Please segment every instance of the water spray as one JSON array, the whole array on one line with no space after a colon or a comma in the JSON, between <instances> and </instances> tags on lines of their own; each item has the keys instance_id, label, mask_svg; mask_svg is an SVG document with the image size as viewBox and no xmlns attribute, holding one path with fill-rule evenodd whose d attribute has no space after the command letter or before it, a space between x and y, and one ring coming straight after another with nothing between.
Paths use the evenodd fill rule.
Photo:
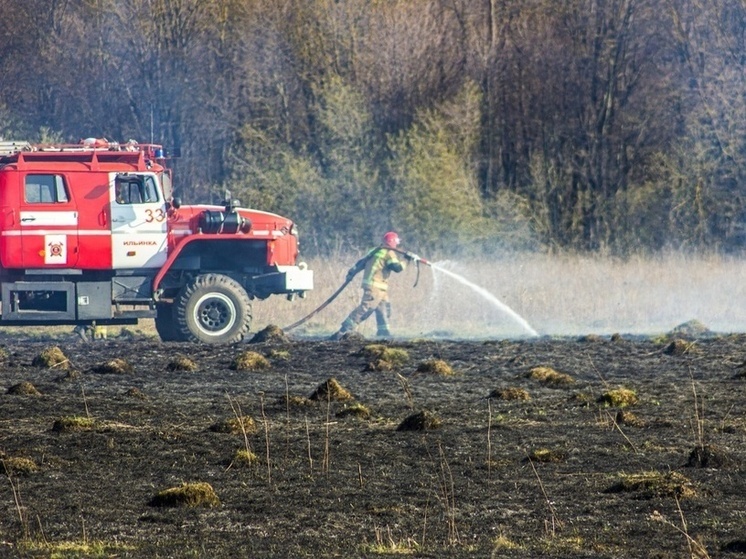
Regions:
<instances>
[{"instance_id":1,"label":"water spray","mask_svg":"<svg viewBox=\"0 0 746 559\"><path fill-rule=\"evenodd\" d=\"M478 294L486 299L503 312L509 316L523 328L531 336L538 337L539 335L530 325L527 321L512 309L484 288L468 280L462 276L430 261L414 253L400 249L391 247L385 247L402 255L409 260L417 264L417 276L415 281L413 287L417 287L419 280L419 274L420 270L419 265L421 263L448 276L471 289ZM294 323L283 329L286 331L296 328L304 323L328 306L331 302L335 300L353 279L355 276L348 276L344 283L323 303L311 313Z\"/></svg>"}]
</instances>

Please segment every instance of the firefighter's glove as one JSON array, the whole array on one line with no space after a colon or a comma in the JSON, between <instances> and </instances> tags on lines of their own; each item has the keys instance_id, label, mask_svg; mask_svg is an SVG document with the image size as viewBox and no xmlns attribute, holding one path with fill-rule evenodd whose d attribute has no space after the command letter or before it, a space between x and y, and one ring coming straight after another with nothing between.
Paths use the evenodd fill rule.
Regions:
<instances>
[{"instance_id":1,"label":"firefighter's glove","mask_svg":"<svg viewBox=\"0 0 746 559\"><path fill-rule=\"evenodd\" d=\"M349 269L346 276L346 282L351 282L354 278L356 274L356 271L353 269Z\"/></svg>"},{"instance_id":2,"label":"firefighter's glove","mask_svg":"<svg viewBox=\"0 0 746 559\"><path fill-rule=\"evenodd\" d=\"M407 252L405 256L406 256L407 260L416 262L422 259L417 255L413 253L409 252Z\"/></svg>"}]
</instances>

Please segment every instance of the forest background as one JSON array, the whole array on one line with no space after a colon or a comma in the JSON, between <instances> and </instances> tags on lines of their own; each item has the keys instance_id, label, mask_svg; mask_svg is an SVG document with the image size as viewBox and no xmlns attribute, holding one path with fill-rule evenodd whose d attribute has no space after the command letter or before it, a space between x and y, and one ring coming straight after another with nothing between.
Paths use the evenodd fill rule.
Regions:
<instances>
[{"instance_id":1,"label":"forest background","mask_svg":"<svg viewBox=\"0 0 746 559\"><path fill-rule=\"evenodd\" d=\"M475 254L502 250L573 251L619 255L675 249L737 253L744 244L746 149L746 3L737 0L314 0L0 0L0 138L76 142L88 136L162 143L172 155L177 192L185 202L219 202L227 190L244 204L289 216L300 224L304 253L317 254L367 247L392 227L421 253L449 254L456 248Z\"/></svg>"}]
</instances>

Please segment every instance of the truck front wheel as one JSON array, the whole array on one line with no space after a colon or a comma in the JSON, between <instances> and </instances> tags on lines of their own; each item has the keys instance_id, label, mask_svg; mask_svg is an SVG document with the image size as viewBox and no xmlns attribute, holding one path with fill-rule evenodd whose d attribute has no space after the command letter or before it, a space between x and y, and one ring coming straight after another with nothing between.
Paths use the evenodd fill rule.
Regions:
<instances>
[{"instance_id":1,"label":"truck front wheel","mask_svg":"<svg viewBox=\"0 0 746 559\"><path fill-rule=\"evenodd\" d=\"M176 301L175 314L178 328L184 340L215 344L239 343L249 331L251 319L251 304L248 295L241 285L230 277L218 274L206 274L197 277L182 289Z\"/></svg>"},{"instance_id":2,"label":"truck front wheel","mask_svg":"<svg viewBox=\"0 0 746 559\"><path fill-rule=\"evenodd\" d=\"M183 336L176 322L174 310L173 309L174 305L169 303L157 303L156 308L157 313L155 320L155 327L162 341L166 342L173 341L185 341Z\"/></svg>"}]
</instances>

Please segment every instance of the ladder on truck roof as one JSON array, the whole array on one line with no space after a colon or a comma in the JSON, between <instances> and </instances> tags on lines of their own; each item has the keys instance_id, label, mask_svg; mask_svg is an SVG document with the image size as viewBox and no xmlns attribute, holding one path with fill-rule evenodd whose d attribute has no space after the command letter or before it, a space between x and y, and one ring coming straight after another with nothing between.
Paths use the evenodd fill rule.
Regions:
<instances>
[{"instance_id":1,"label":"ladder on truck roof","mask_svg":"<svg viewBox=\"0 0 746 559\"><path fill-rule=\"evenodd\" d=\"M7 156L12 155L20 151L25 151L31 149L31 144L26 141L0 141L0 156Z\"/></svg>"}]
</instances>

